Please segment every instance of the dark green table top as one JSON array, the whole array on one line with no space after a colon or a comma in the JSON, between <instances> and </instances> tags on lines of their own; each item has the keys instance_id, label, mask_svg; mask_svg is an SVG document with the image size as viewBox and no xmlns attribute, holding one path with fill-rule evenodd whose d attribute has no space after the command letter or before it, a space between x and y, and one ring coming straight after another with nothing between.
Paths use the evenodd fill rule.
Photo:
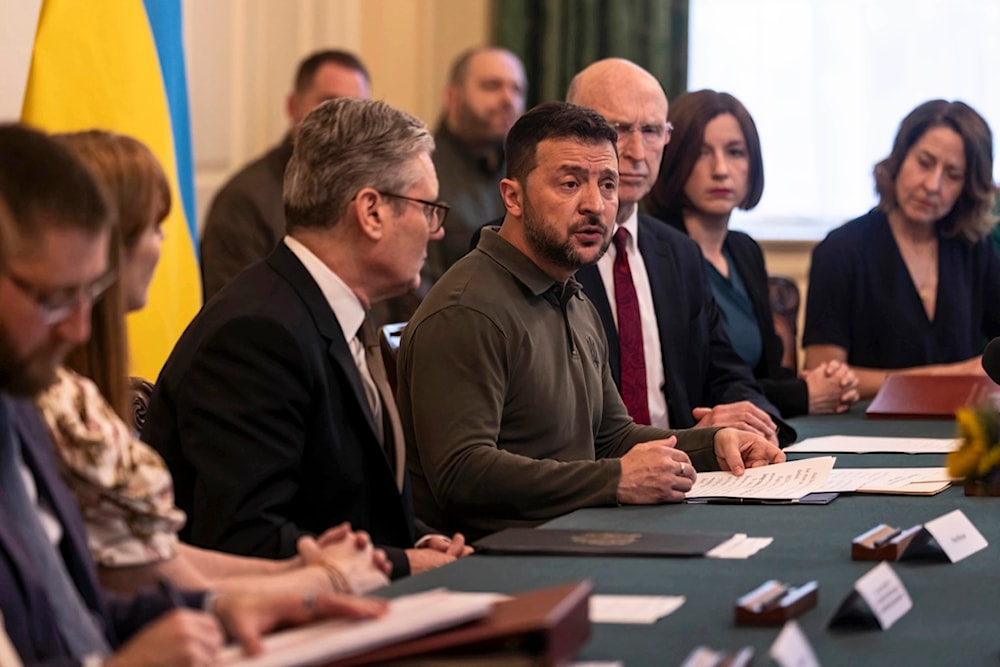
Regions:
<instances>
[{"instance_id":1,"label":"dark green table top","mask_svg":"<svg viewBox=\"0 0 1000 667\"><path fill-rule=\"evenodd\" d=\"M595 624L579 660L621 660L630 666L677 665L698 645L735 649L750 644L757 652L756 664L769 664L765 656L780 628L737 628L732 621L735 599L772 577L796 585L815 579L819 582L819 605L798 619L823 665L997 665L1000 660L1000 607L994 598L1000 594L1000 499L967 497L955 486L934 497L844 495L827 506L670 505L646 507L595 508L578 511L546 524L553 529L740 532L775 538L771 545L748 560L661 558L608 558L475 555L434 571L396 583L384 592L391 596L444 586L457 590L515 592L584 578L591 579L598 594L684 595L687 601L677 612L651 625ZM961 509L990 542L989 547L956 564L938 561L906 561L892 565L912 597L915 607L887 632L837 632L826 629L829 617L857 580L875 564L850 560L851 538L881 522L906 527L933 519L954 509ZM801 438L836 433L863 435L946 437L953 434L953 421L865 421L861 409L844 416L795 419ZM838 467L943 466L944 455L869 455L838 455Z\"/></svg>"}]
</instances>

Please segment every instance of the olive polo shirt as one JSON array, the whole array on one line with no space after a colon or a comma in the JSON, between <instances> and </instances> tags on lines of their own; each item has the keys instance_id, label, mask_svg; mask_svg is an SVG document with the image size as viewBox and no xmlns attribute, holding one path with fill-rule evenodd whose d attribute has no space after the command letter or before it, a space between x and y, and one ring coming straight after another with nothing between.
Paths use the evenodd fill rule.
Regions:
<instances>
[{"instance_id":1,"label":"olive polo shirt","mask_svg":"<svg viewBox=\"0 0 1000 667\"><path fill-rule=\"evenodd\" d=\"M697 469L716 468L713 439L716 429L669 431L635 424L628 415L610 373L605 336L599 315L573 279L561 286L492 229L485 229L476 249L453 266L431 290L406 328L400 347L398 401L408 447L407 458L418 516L438 529L463 531L473 539L506 527L534 525L582 507L615 504L621 471L618 459L637 443L678 435L678 447L688 452Z\"/></svg>"}]
</instances>

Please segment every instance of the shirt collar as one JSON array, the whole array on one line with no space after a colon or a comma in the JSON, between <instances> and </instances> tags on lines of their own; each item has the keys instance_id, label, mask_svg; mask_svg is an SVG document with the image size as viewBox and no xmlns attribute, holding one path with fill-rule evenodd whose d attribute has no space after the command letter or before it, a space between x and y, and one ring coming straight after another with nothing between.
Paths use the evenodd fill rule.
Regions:
<instances>
[{"instance_id":1,"label":"shirt collar","mask_svg":"<svg viewBox=\"0 0 1000 667\"><path fill-rule=\"evenodd\" d=\"M535 296L543 295L547 292L561 296L565 293L570 296L575 295L582 299L579 283L572 276L567 282L565 288L560 282L554 280L518 249L498 234L499 227L486 227L482 231L477 249L488 255L507 270Z\"/></svg>"},{"instance_id":2,"label":"shirt collar","mask_svg":"<svg viewBox=\"0 0 1000 667\"><path fill-rule=\"evenodd\" d=\"M293 237L286 235L283 240L285 244L300 261L318 286L334 314L347 341L354 338L364 321L366 312L359 299L343 280L302 243Z\"/></svg>"},{"instance_id":3,"label":"shirt collar","mask_svg":"<svg viewBox=\"0 0 1000 667\"><path fill-rule=\"evenodd\" d=\"M635 205L631 214L623 223L616 224L614 232L617 232L618 227L622 227L629 233L630 241L630 247L634 247L637 245L638 219L638 205Z\"/></svg>"}]
</instances>

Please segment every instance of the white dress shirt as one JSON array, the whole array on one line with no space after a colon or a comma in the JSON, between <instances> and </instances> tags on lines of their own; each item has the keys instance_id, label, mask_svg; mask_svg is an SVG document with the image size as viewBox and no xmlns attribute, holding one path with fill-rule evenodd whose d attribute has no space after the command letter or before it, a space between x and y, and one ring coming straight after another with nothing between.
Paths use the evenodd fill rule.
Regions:
<instances>
[{"instance_id":1,"label":"white dress shirt","mask_svg":"<svg viewBox=\"0 0 1000 667\"><path fill-rule=\"evenodd\" d=\"M630 269L638 301L642 326L643 348L645 363L647 392L651 423L654 427L667 428L669 424L666 399L664 391L665 379L659 333L649 280L642 256L637 246L638 222L638 207L636 206L629 218L618 226L624 227L628 232L627 252ZM616 249L613 243L597 264L617 328L617 313L613 271L613 265L616 254Z\"/></svg>"},{"instance_id":2,"label":"white dress shirt","mask_svg":"<svg viewBox=\"0 0 1000 667\"><path fill-rule=\"evenodd\" d=\"M382 424L381 403L376 385L368 368L364 346L357 334L366 317L366 311L358 298L342 279L304 245L293 237L286 235L283 240L285 244L298 258L319 287L339 323L341 329L360 374L367 399L371 409L378 436L382 439Z\"/></svg>"}]
</instances>

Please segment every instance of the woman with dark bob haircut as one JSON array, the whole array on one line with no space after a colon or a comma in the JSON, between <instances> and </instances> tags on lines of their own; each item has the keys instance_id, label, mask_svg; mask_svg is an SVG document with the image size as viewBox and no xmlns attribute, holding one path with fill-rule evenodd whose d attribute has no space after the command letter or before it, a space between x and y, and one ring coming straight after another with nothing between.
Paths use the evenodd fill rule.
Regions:
<instances>
[{"instance_id":1,"label":"woman with dark bob haircut","mask_svg":"<svg viewBox=\"0 0 1000 667\"><path fill-rule=\"evenodd\" d=\"M981 357L984 341L1000 334L1000 261L985 238L996 222L992 212L997 190L992 180L993 142L989 126L978 113L964 103L935 100L919 105L902 121L889 156L875 166L874 175L880 203L875 209L831 232L813 251L804 336L807 368L831 360L846 361L856 368L863 397L873 396L888 373L927 374L982 374Z\"/></svg>"},{"instance_id":2,"label":"woman with dark bob haircut","mask_svg":"<svg viewBox=\"0 0 1000 667\"><path fill-rule=\"evenodd\" d=\"M751 209L761 200L764 178L759 137L754 121L741 103L731 95L707 89L680 95L670 107L669 120L674 126L674 139L665 149L658 180L645 202L648 212L691 236L701 248L712 293L725 316L725 329L737 353L749 364L769 400L787 417L804 414L840 413L858 400L857 380L849 368L837 360L797 377L793 369L782 367L783 344L775 329L768 293L768 279L763 253L755 241L744 233L728 230L729 220L734 208ZM794 344L789 356L794 359Z\"/></svg>"}]
</instances>

